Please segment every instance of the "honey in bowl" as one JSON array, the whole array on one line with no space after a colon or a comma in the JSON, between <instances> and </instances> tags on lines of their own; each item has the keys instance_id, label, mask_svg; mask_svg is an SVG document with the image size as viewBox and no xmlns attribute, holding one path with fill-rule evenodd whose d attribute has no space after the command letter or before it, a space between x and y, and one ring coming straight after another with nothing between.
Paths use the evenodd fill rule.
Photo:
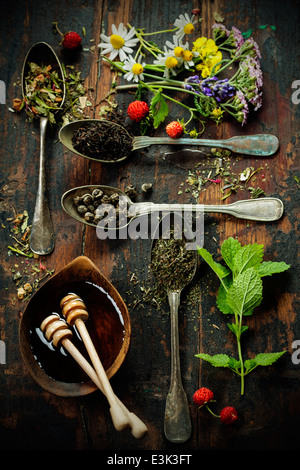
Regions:
<instances>
[{"instance_id":1,"label":"honey in bowl","mask_svg":"<svg viewBox=\"0 0 300 470\"><path fill-rule=\"evenodd\" d=\"M71 293L79 296L83 301L86 307L89 316L85 324L105 370L109 369L122 347L125 333L124 326L124 320L121 312L115 301L104 288L88 281L78 281L63 286L56 295L52 296L46 305L41 310L41 303L37 301L35 308L37 308L35 318L30 330L30 345L34 358L45 373L54 380L67 382L71 383L76 382L83 382L89 380L85 373L62 346L55 348L52 343L47 341L40 329L41 322L49 315L56 314L63 319L60 303L63 298ZM90 362L89 358L84 345L76 329L76 326L69 326L73 333L72 341L86 359Z\"/></svg>"}]
</instances>

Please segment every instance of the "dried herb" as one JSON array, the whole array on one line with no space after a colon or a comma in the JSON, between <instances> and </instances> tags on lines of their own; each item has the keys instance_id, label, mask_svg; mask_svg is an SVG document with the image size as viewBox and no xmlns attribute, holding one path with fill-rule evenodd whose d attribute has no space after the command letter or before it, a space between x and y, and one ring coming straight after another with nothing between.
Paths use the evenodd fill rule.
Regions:
<instances>
[{"instance_id":1,"label":"dried herb","mask_svg":"<svg viewBox=\"0 0 300 470\"><path fill-rule=\"evenodd\" d=\"M24 105L26 113L31 119L37 116L44 116L48 118L50 122L55 123L54 113L61 105L63 98L63 92L61 88L59 76L58 72L51 67L51 65L41 66L33 62L29 63L29 71L27 77L25 77L25 92Z\"/></svg>"},{"instance_id":2,"label":"dried herb","mask_svg":"<svg viewBox=\"0 0 300 470\"><path fill-rule=\"evenodd\" d=\"M98 123L88 124L90 125L84 124L73 133L72 142L75 149L82 154L96 159L108 161L115 161L127 156L132 151L132 140L126 131L119 126L111 122L99 121Z\"/></svg>"},{"instance_id":3,"label":"dried herb","mask_svg":"<svg viewBox=\"0 0 300 470\"><path fill-rule=\"evenodd\" d=\"M12 241L10 245L8 245L8 256L13 257L18 261L14 263L11 269L13 276L13 280L16 290L16 297L20 300L26 300L31 296L33 292L37 290L43 280L54 273L54 269L50 270L39 261L37 259L39 256L32 252L30 248L30 240L31 226L29 223L28 211L24 210L23 212L19 212L13 217L7 219L7 221L11 223L10 229L10 234ZM37 276L40 272L40 277Z\"/></svg>"},{"instance_id":4,"label":"dried herb","mask_svg":"<svg viewBox=\"0 0 300 470\"><path fill-rule=\"evenodd\" d=\"M192 280L195 268L195 259L192 251L186 249L186 242L184 238L178 239L174 237L174 231L170 231L170 239L159 238L155 243L152 251L151 268L158 284L166 291L173 291L180 290Z\"/></svg>"}]
</instances>

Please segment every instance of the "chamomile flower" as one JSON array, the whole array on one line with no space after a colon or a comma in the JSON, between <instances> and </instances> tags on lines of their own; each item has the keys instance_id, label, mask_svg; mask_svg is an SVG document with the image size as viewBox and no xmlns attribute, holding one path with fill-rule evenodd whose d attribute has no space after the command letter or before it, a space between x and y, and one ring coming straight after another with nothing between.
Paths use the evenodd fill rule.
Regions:
<instances>
[{"instance_id":1,"label":"chamomile flower","mask_svg":"<svg viewBox=\"0 0 300 470\"><path fill-rule=\"evenodd\" d=\"M128 60L125 62L123 68L128 72L124 74L124 78L129 81L137 82L140 80L144 80L143 71L144 71L145 63L141 63L141 57L140 55L137 61L131 56L129 56Z\"/></svg>"},{"instance_id":2,"label":"chamomile flower","mask_svg":"<svg viewBox=\"0 0 300 470\"><path fill-rule=\"evenodd\" d=\"M166 78L170 78L171 73L174 77L177 73L176 69L180 64L180 60L174 56L173 51L169 52L165 52L165 54L159 54L157 60L154 60L154 64L159 66L163 66L164 67L164 71L163 76Z\"/></svg>"},{"instance_id":3,"label":"chamomile flower","mask_svg":"<svg viewBox=\"0 0 300 470\"><path fill-rule=\"evenodd\" d=\"M193 61L194 57L199 56L198 52L194 52L189 50L189 45L187 41L184 45L178 36L174 35L173 38L173 43L166 41L165 52L172 54L172 53L177 60L179 65L183 65L187 69L194 66L194 62ZM166 49L169 48L169 50Z\"/></svg>"},{"instance_id":4,"label":"chamomile flower","mask_svg":"<svg viewBox=\"0 0 300 470\"><path fill-rule=\"evenodd\" d=\"M97 47L102 48L101 54L105 55L106 54L110 53L109 58L111 60L113 60L119 55L120 60L123 62L127 59L127 54L131 54L133 51L132 47L134 47L137 43L139 41L138 38L134 38L135 34L135 28L132 27L128 33L126 28L123 23L119 23L118 29L113 23L112 28L112 35L108 36L101 34L100 36L103 42L99 43Z\"/></svg>"},{"instance_id":5,"label":"chamomile flower","mask_svg":"<svg viewBox=\"0 0 300 470\"><path fill-rule=\"evenodd\" d=\"M184 52L184 51L188 49L188 43L187 41L184 45L182 42L180 37L175 35L173 35L173 42L170 41L166 41L165 46L165 51L171 52L171 50L176 58L181 58Z\"/></svg>"},{"instance_id":6,"label":"chamomile flower","mask_svg":"<svg viewBox=\"0 0 300 470\"><path fill-rule=\"evenodd\" d=\"M178 38L181 39L187 34L191 34L193 33L195 28L194 26L197 22L195 19L195 14L190 17L186 12L183 16L183 14L179 15L179 18L175 20L174 25L175 26L179 28L175 33Z\"/></svg>"}]
</instances>

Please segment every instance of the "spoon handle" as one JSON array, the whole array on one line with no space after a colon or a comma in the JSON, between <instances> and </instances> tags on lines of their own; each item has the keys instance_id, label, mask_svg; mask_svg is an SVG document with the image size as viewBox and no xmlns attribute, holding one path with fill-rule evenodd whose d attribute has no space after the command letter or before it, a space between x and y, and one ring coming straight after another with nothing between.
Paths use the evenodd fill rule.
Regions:
<instances>
[{"instance_id":1,"label":"spoon handle","mask_svg":"<svg viewBox=\"0 0 300 470\"><path fill-rule=\"evenodd\" d=\"M237 153L241 153L249 155L264 156L268 156L273 154L277 151L279 144L278 138L276 136L268 134L256 134L258 135L242 136L238 136L227 139L220 140L200 139L186 138L174 139L166 137L158 137L138 136L133 139L133 150L135 150L155 144L178 145L187 145L208 146L228 149Z\"/></svg>"},{"instance_id":2,"label":"spoon handle","mask_svg":"<svg viewBox=\"0 0 300 470\"><path fill-rule=\"evenodd\" d=\"M186 395L182 385L181 374L179 348L178 314L178 312L180 301L180 291L168 293L170 309L171 329L171 375L170 386L166 401L164 424L164 432L167 439L171 442L179 443L187 441L191 434L191 421L188 403Z\"/></svg>"},{"instance_id":3,"label":"spoon handle","mask_svg":"<svg viewBox=\"0 0 300 470\"><path fill-rule=\"evenodd\" d=\"M46 131L48 119L41 116L40 121L40 147L39 172L38 187L35 208L32 225L30 240L30 247L33 252L40 255L45 255L51 252L54 247L54 242L53 227L50 212L46 195L45 155L45 145Z\"/></svg>"},{"instance_id":4,"label":"spoon handle","mask_svg":"<svg viewBox=\"0 0 300 470\"><path fill-rule=\"evenodd\" d=\"M159 204L147 202L132 204L129 209L129 215L133 216L146 215L144 214L163 212L180 212L184 214L186 212L205 213L225 213L241 219L245 219L266 222L275 221L281 218L284 209L282 201L280 199L271 197L265 197L258 199L250 199L237 201L231 204L215 205L189 204L181 204L171 203Z\"/></svg>"}]
</instances>

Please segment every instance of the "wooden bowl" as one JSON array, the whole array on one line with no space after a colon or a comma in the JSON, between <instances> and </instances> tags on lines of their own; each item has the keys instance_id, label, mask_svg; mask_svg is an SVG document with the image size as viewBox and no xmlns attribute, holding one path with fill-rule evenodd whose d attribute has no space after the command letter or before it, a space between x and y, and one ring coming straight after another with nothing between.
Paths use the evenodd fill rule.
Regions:
<instances>
[{"instance_id":1,"label":"wooden bowl","mask_svg":"<svg viewBox=\"0 0 300 470\"><path fill-rule=\"evenodd\" d=\"M21 319L19 331L20 348L22 357L27 368L37 383L47 390L55 395L69 397L82 396L90 393L98 388L81 369L73 358L65 352L64 348L55 348L45 338L40 329L41 322L49 315L53 313L59 314L63 319L59 304L61 299L70 292L78 294L84 301L89 314L86 326L109 379L117 372L124 360L129 349L131 330L130 317L126 306L121 296L111 283L104 277L92 261L83 255L74 260L53 276L35 293L29 302ZM89 362L89 358L82 341L75 327L70 327L73 331L72 341Z\"/></svg>"}]
</instances>

